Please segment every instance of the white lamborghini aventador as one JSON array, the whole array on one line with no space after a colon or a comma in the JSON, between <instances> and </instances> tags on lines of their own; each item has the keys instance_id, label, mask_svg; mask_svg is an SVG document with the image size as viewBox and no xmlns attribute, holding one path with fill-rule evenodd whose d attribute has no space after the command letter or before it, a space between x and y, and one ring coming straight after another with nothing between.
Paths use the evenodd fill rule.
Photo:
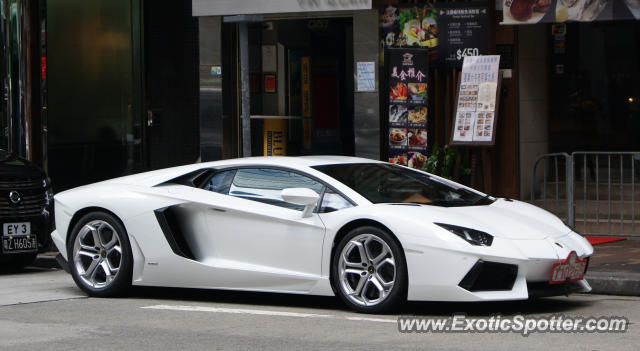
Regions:
<instances>
[{"instance_id":1,"label":"white lamborghini aventador","mask_svg":"<svg viewBox=\"0 0 640 351\"><path fill-rule=\"evenodd\" d=\"M73 189L55 195L55 230L52 237L61 254L60 258L79 287L91 296L110 296L123 293L132 285L245 290L339 296L347 305L358 311L376 313L390 310L406 300L453 301L513 300L590 291L584 276L593 247L555 216L537 207L516 200L494 198L464 186L424 172L383 162L347 157L314 157L263 157L228 160L177 167L119 178Z\"/></svg>"}]
</instances>

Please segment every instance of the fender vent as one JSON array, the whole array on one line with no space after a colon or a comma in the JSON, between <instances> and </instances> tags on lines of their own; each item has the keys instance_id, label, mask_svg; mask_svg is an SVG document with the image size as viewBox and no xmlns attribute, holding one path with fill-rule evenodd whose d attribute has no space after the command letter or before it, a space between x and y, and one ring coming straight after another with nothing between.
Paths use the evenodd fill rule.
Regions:
<instances>
[{"instance_id":1,"label":"fender vent","mask_svg":"<svg viewBox=\"0 0 640 351\"><path fill-rule=\"evenodd\" d=\"M183 234L179 224L179 220L175 210L171 207L165 207L167 208L156 209L154 212L162 230L168 243L175 254L189 259L196 260Z\"/></svg>"}]
</instances>

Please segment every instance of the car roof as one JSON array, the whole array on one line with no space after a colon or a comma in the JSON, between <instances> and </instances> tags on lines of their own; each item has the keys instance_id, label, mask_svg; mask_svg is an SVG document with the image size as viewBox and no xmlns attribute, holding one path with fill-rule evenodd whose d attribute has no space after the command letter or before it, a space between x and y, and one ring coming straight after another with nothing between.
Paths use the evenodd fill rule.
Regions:
<instances>
[{"instance_id":1,"label":"car roof","mask_svg":"<svg viewBox=\"0 0 640 351\"><path fill-rule=\"evenodd\" d=\"M380 161L357 157L343 156L327 156L298 156L294 157L288 156L268 156L252 157L232 159L202 163L201 165L213 167L231 165L249 165L253 164L258 165L267 165L295 167L310 167L323 165L336 164L361 163L380 163Z\"/></svg>"},{"instance_id":2,"label":"car roof","mask_svg":"<svg viewBox=\"0 0 640 351\"><path fill-rule=\"evenodd\" d=\"M381 163L383 162L364 158L344 156L301 156L297 157L279 156L263 156L259 157L252 157L232 159L199 163L163 169L142 173L126 176L105 181L105 183L115 183L134 184L146 186L152 186L163 183L180 176L204 168L241 167L254 165L259 167L263 166L301 168L333 164L366 163Z\"/></svg>"}]
</instances>

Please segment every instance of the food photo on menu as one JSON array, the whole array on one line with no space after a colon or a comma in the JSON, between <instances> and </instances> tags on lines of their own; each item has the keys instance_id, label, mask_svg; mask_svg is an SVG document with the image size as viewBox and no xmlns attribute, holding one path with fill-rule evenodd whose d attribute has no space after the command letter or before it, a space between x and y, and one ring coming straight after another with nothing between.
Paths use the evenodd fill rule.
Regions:
<instances>
[{"instance_id":1,"label":"food photo on menu","mask_svg":"<svg viewBox=\"0 0 640 351\"><path fill-rule=\"evenodd\" d=\"M409 147L422 147L422 148L426 147L427 143L427 131L424 129L409 129L407 134Z\"/></svg>"},{"instance_id":2,"label":"food photo on menu","mask_svg":"<svg viewBox=\"0 0 640 351\"><path fill-rule=\"evenodd\" d=\"M388 162L393 164L406 165L407 165L407 155L404 150L391 150L390 152L390 156Z\"/></svg>"},{"instance_id":3,"label":"food photo on menu","mask_svg":"<svg viewBox=\"0 0 640 351\"><path fill-rule=\"evenodd\" d=\"M389 110L389 122L393 124L405 124L407 121L408 114L409 114L406 106L405 105L401 105L393 104L395 105L390 105Z\"/></svg>"},{"instance_id":4,"label":"food photo on menu","mask_svg":"<svg viewBox=\"0 0 640 351\"><path fill-rule=\"evenodd\" d=\"M396 82L395 84L390 87L390 100L393 101L406 101L407 99L407 85L404 83L400 82Z\"/></svg>"},{"instance_id":5,"label":"food photo on menu","mask_svg":"<svg viewBox=\"0 0 640 351\"><path fill-rule=\"evenodd\" d=\"M624 0L628 8L634 17L636 19L640 19L640 0Z\"/></svg>"},{"instance_id":6,"label":"food photo on menu","mask_svg":"<svg viewBox=\"0 0 640 351\"><path fill-rule=\"evenodd\" d=\"M530 23L536 23L541 20L549 9L553 1L551 0L506 0L504 3L506 19L510 19L517 22Z\"/></svg>"},{"instance_id":7,"label":"food photo on menu","mask_svg":"<svg viewBox=\"0 0 640 351\"><path fill-rule=\"evenodd\" d=\"M390 146L403 147L407 145L407 129L401 128L391 128L389 132L389 144Z\"/></svg>"},{"instance_id":8,"label":"food photo on menu","mask_svg":"<svg viewBox=\"0 0 640 351\"><path fill-rule=\"evenodd\" d=\"M425 124L427 120L427 107L425 106L416 106L411 108L408 114L408 122L414 124Z\"/></svg>"},{"instance_id":9,"label":"food photo on menu","mask_svg":"<svg viewBox=\"0 0 640 351\"><path fill-rule=\"evenodd\" d=\"M409 152L408 155L408 166L412 168L421 169L422 169L424 165L427 160L427 157L420 152Z\"/></svg>"},{"instance_id":10,"label":"food photo on menu","mask_svg":"<svg viewBox=\"0 0 640 351\"><path fill-rule=\"evenodd\" d=\"M577 21L590 22L595 20L602 12L610 0L557 0L556 9L556 22L573 21Z\"/></svg>"},{"instance_id":11,"label":"food photo on menu","mask_svg":"<svg viewBox=\"0 0 640 351\"><path fill-rule=\"evenodd\" d=\"M403 8L399 8L389 5L383 12L381 18L382 38L387 47L400 46L398 47L413 46L435 48L438 44L437 10L433 4L425 4Z\"/></svg>"},{"instance_id":12,"label":"food photo on menu","mask_svg":"<svg viewBox=\"0 0 640 351\"><path fill-rule=\"evenodd\" d=\"M590 22L595 21L624 20L640 18L640 0L522 0L503 0L503 14L505 23L537 23L542 22L553 23L551 22L560 23L568 21Z\"/></svg>"},{"instance_id":13,"label":"food photo on menu","mask_svg":"<svg viewBox=\"0 0 640 351\"><path fill-rule=\"evenodd\" d=\"M427 97L427 84L425 83L408 83L408 88L410 96L411 101L417 102L421 102L425 100Z\"/></svg>"}]
</instances>

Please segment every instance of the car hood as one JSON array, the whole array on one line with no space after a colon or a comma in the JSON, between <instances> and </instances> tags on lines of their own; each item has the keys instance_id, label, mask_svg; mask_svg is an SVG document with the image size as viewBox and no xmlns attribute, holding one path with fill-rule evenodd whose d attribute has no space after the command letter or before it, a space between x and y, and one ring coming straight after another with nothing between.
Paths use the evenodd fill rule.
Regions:
<instances>
[{"instance_id":1,"label":"car hood","mask_svg":"<svg viewBox=\"0 0 640 351\"><path fill-rule=\"evenodd\" d=\"M465 227L486 232L496 237L518 240L530 240L543 239L548 237L557 238L568 234L571 230L556 216L538 207L519 201L513 200L499 199L489 205L456 207L441 207L426 205L394 204L376 205L393 207L398 210L388 211L416 223L424 224L425 221L433 223L442 223Z\"/></svg>"}]
</instances>

